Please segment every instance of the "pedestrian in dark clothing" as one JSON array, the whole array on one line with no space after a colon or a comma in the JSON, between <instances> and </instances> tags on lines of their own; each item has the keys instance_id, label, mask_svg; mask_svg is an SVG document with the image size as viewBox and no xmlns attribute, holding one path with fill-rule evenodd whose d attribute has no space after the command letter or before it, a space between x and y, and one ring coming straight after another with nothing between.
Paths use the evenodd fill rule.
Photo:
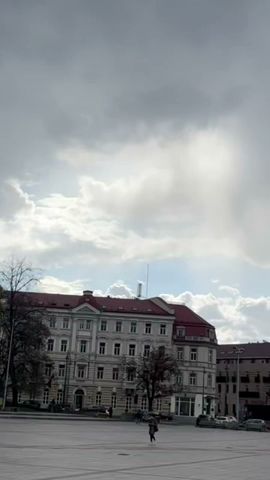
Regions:
<instances>
[{"instance_id":1,"label":"pedestrian in dark clothing","mask_svg":"<svg viewBox=\"0 0 270 480\"><path fill-rule=\"evenodd\" d=\"M112 406L111 406L108 408L109 418L112 418L113 410Z\"/></svg>"},{"instance_id":2,"label":"pedestrian in dark clothing","mask_svg":"<svg viewBox=\"0 0 270 480\"><path fill-rule=\"evenodd\" d=\"M156 441L155 434L157 431L158 433L158 423L155 417L150 417L148 424L149 426L149 430L150 442L153 443L153 441Z\"/></svg>"}]
</instances>

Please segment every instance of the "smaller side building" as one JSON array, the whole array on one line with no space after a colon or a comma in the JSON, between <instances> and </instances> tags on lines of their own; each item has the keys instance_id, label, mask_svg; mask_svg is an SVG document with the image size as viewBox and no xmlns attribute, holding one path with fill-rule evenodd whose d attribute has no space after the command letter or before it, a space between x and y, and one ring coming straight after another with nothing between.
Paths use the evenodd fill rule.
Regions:
<instances>
[{"instance_id":1,"label":"smaller side building","mask_svg":"<svg viewBox=\"0 0 270 480\"><path fill-rule=\"evenodd\" d=\"M174 305L175 314L175 318L173 334L173 349L177 359L178 359L180 372L177 384L177 389L171 400L171 411L176 415L196 417L203 413L214 415L216 397L215 388L216 366L216 356L217 342L215 328L201 317L184 305Z\"/></svg>"},{"instance_id":2,"label":"smaller side building","mask_svg":"<svg viewBox=\"0 0 270 480\"><path fill-rule=\"evenodd\" d=\"M240 418L256 417L261 418L270 419L270 343L265 342L261 343L231 344L218 345L217 356L217 375L216 379L217 389L217 413L221 415L231 415L236 416L237 402L237 370L239 364L239 412Z\"/></svg>"}]
</instances>

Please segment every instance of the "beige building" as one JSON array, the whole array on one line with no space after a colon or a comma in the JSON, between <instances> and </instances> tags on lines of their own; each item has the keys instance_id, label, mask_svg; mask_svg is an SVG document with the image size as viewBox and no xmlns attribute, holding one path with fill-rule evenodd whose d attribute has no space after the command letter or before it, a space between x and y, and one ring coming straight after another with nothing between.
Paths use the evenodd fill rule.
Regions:
<instances>
[{"instance_id":1,"label":"beige building","mask_svg":"<svg viewBox=\"0 0 270 480\"><path fill-rule=\"evenodd\" d=\"M86 291L81 295L63 295L40 293L31 293L31 302L46 310L46 320L51 332L46 347L52 361L46 365L47 385L41 395L42 408L46 408L51 400L60 403L68 404L79 409L102 405L112 405L115 413L132 412L138 409L147 409L147 399L145 394L136 390L134 370L128 366L131 360L141 355L148 355L152 348L160 347L177 355L181 372L178 379L178 392L170 398L157 399L154 408L161 411L171 412L177 415L196 416L205 408L214 409L215 387L216 340L214 328L185 306L168 304L160 298L142 299L124 299L93 296L92 291Z\"/></svg>"},{"instance_id":2,"label":"beige building","mask_svg":"<svg viewBox=\"0 0 270 480\"><path fill-rule=\"evenodd\" d=\"M237 415L237 366L239 360L239 410L240 418L244 418L250 416L270 419L270 343L266 342L262 343L234 344L219 345L217 353L217 375L216 379L217 389L217 413L224 415Z\"/></svg>"}]
</instances>

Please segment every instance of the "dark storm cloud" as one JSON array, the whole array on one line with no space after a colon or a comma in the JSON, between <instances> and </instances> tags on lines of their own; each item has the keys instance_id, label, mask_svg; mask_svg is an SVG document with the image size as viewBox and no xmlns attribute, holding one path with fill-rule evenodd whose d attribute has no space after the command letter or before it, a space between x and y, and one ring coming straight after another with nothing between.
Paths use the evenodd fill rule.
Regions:
<instances>
[{"instance_id":1,"label":"dark storm cloud","mask_svg":"<svg viewBox=\"0 0 270 480\"><path fill-rule=\"evenodd\" d=\"M247 0L139 0L133 2L125 0L90 0L0 1L0 149L1 179L16 177L41 181L43 190L50 192L51 178L60 189L66 171L62 173L56 160L57 151L74 144L99 148L111 142L125 143L156 136L171 137L183 130L219 127L236 139L240 146L240 153L236 163L234 189L228 196L231 216L229 220L230 233L238 239L247 257L264 264L265 257L270 264L266 227L270 206L268 191L269 177L269 95L270 72L269 49L269 26L270 2ZM27 202L21 192L5 193L6 214L19 208L17 204Z\"/></svg>"},{"instance_id":2,"label":"dark storm cloud","mask_svg":"<svg viewBox=\"0 0 270 480\"><path fill-rule=\"evenodd\" d=\"M14 163L19 170L43 170L50 157L52 150L73 141L93 144L135 137L143 124L144 135L152 134L166 124L169 129L192 125L212 125L225 115L237 111L245 100L245 92L249 87L248 73L250 68L248 46L253 27L258 26L256 16L252 26L252 12L257 8L262 10L262 2L258 8L247 1L146 1L129 2L125 1L28 1L22 2L2 2L0 25L1 65L1 163L7 163L7 171ZM264 3L265 14L270 10Z\"/></svg>"}]
</instances>

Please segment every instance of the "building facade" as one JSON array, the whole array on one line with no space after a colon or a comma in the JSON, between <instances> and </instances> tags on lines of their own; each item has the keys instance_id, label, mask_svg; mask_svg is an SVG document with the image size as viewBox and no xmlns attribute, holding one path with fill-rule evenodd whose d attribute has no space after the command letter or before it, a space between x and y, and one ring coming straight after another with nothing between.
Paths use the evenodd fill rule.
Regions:
<instances>
[{"instance_id":1,"label":"building facade","mask_svg":"<svg viewBox=\"0 0 270 480\"><path fill-rule=\"evenodd\" d=\"M180 376L178 383L178 389L172 397L172 410L177 415L197 416L203 413L214 415L216 398L215 389L216 363L216 341L215 329L207 322L183 305L174 305L175 313L175 318L173 332L173 350L175 355L179 362Z\"/></svg>"},{"instance_id":2,"label":"building facade","mask_svg":"<svg viewBox=\"0 0 270 480\"><path fill-rule=\"evenodd\" d=\"M47 352L52 360L46 366L45 371L47 382L40 399L44 409L53 400L57 403L68 404L77 409L88 408L101 405L112 406L115 413L132 412L138 409L147 409L147 399L145 394L136 390L135 374L134 369L130 368L130 361L141 355L147 356L152 348L161 347L178 357L181 374L178 379L177 393L171 397L157 399L154 408L161 411L182 415L194 416L206 409L211 396L210 409L214 404L214 393L216 336L214 328L185 306L168 304L160 298L142 299L124 299L94 296L91 291L84 291L82 295L63 295L40 293L31 293L31 303L46 311L45 318L51 334L47 341ZM184 331L179 332L182 326Z\"/></svg>"},{"instance_id":3,"label":"building facade","mask_svg":"<svg viewBox=\"0 0 270 480\"><path fill-rule=\"evenodd\" d=\"M233 344L222 345L218 346L217 355L217 375L216 379L217 391L217 412L222 415L237 415L237 397L238 393L237 378L237 371L239 367L239 414L240 418L254 417L270 419L270 343L265 342L263 343Z\"/></svg>"}]
</instances>

